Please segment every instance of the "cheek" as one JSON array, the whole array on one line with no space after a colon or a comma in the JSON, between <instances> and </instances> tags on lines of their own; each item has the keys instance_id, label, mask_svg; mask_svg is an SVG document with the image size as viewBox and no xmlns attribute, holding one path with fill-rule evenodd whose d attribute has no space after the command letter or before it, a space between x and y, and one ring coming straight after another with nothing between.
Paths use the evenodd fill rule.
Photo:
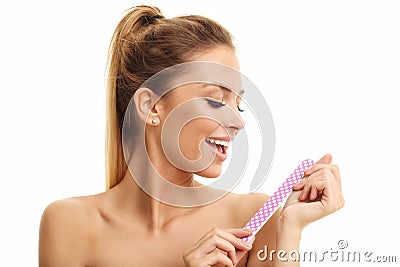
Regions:
<instances>
[{"instance_id":1,"label":"cheek","mask_svg":"<svg viewBox=\"0 0 400 267\"><path fill-rule=\"evenodd\" d=\"M189 159L193 160L200 156L199 145L200 141L209 136L214 131L220 126L215 122L211 120L207 119L194 119L185 125L182 129L179 135L179 142L180 148L183 154Z\"/></svg>"},{"instance_id":2,"label":"cheek","mask_svg":"<svg viewBox=\"0 0 400 267\"><path fill-rule=\"evenodd\" d=\"M209 135L218 128L219 125L215 122L209 119L206 119L201 118L192 120L186 124L185 124L180 133L180 141L182 142L189 141L193 142L194 141L199 141L203 139Z\"/></svg>"}]
</instances>

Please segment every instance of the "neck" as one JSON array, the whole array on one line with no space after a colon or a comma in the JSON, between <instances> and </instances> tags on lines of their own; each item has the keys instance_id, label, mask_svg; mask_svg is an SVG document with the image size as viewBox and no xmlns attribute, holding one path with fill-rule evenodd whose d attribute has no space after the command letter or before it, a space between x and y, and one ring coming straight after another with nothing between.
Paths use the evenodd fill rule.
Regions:
<instances>
[{"instance_id":1,"label":"neck","mask_svg":"<svg viewBox=\"0 0 400 267\"><path fill-rule=\"evenodd\" d=\"M135 217L141 219L147 227L149 231L156 233L163 231L177 218L194 210L191 209L172 206L161 202L147 194L137 183L134 178L128 172L118 186L121 194L119 199L120 203L129 213L133 213Z\"/></svg>"},{"instance_id":2,"label":"neck","mask_svg":"<svg viewBox=\"0 0 400 267\"><path fill-rule=\"evenodd\" d=\"M143 221L143 225L147 225L148 230L154 233L160 232L166 229L177 218L183 215L194 211L194 209L173 206L163 203L151 196L142 189L143 183L145 184L145 190L153 192L152 196L165 193L162 184L157 182L161 179L154 179L153 167L148 162L147 158L143 158L143 151L136 149L131 158L131 165L133 161L135 167L134 178L128 170L120 183L113 188L117 197L117 201L116 205L124 209L124 213L132 214ZM179 170L174 170L173 166L163 166L157 160L153 163L155 170L164 170L158 173L171 183L184 187L191 187L198 186L191 173L184 173Z\"/></svg>"}]
</instances>

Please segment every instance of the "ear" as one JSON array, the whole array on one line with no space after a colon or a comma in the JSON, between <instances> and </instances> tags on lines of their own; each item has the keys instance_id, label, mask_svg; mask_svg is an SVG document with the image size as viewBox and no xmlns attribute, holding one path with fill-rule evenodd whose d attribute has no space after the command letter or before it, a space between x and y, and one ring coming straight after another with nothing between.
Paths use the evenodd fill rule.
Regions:
<instances>
[{"instance_id":1,"label":"ear","mask_svg":"<svg viewBox=\"0 0 400 267\"><path fill-rule=\"evenodd\" d=\"M158 97L156 95L153 91L147 88L140 88L135 92L134 97L134 101L137 113L140 120L145 123L151 125L158 125L159 123L159 115L155 106L155 103ZM156 124L155 122L156 119Z\"/></svg>"}]
</instances>

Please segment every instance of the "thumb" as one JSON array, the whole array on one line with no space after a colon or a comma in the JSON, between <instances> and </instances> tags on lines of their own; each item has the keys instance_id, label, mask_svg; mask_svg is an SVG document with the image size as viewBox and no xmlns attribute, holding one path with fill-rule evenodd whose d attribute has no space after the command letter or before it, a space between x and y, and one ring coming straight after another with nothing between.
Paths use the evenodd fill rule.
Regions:
<instances>
[{"instance_id":1,"label":"thumb","mask_svg":"<svg viewBox=\"0 0 400 267\"><path fill-rule=\"evenodd\" d=\"M332 156L331 154L327 154L325 155L320 159L315 163L317 164L330 164L332 161Z\"/></svg>"}]
</instances>

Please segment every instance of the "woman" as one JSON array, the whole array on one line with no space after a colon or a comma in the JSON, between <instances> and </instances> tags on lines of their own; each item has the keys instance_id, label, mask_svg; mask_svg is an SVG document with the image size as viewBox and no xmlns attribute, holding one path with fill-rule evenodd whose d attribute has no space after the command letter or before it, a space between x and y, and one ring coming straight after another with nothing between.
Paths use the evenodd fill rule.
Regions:
<instances>
[{"instance_id":1,"label":"woman","mask_svg":"<svg viewBox=\"0 0 400 267\"><path fill-rule=\"evenodd\" d=\"M224 125L203 118L191 120L180 130L178 143L182 153L189 161L199 158L199 144L203 141L220 143L216 156L205 169L197 170L188 170L171 163L163 152L162 127L171 112L183 103L196 99L206 99L205 103L216 109L223 106L229 107L240 118L240 94L221 86L195 83L182 85L157 98L157 91L140 86L155 74L169 67L188 62L214 62L239 71L239 66L231 36L220 24L200 16L183 16L170 19L164 18L158 8L149 6L139 6L129 10L117 27L110 45L107 94L107 191L96 195L72 198L54 202L45 209L40 225L39 266L188 266L299 266L298 262L291 261L285 262L276 260L263 262L258 259L257 252L267 245L270 250L296 250L299 246L301 231L306 225L341 208L344 203L340 186L340 176L337 166L331 164L331 155L325 155L307 172L304 179L296 185L284 208L278 210L252 241L244 242L241 238L250 235L252 231L241 229L269 196L262 194L241 195L230 193L206 205L183 207L166 203L144 190L140 181L150 181L149 172L139 172L146 166L139 163L143 153L139 152L140 143L136 139L143 138L149 160L158 174L172 184L185 188L201 186L193 178L194 174L206 177L219 177L228 143L244 126L241 120ZM123 145L123 129L129 104L133 102L134 118L128 120L134 127L145 131L135 131L130 160L126 161L126 149ZM130 167L132 161L137 171L133 176Z\"/></svg>"}]
</instances>

